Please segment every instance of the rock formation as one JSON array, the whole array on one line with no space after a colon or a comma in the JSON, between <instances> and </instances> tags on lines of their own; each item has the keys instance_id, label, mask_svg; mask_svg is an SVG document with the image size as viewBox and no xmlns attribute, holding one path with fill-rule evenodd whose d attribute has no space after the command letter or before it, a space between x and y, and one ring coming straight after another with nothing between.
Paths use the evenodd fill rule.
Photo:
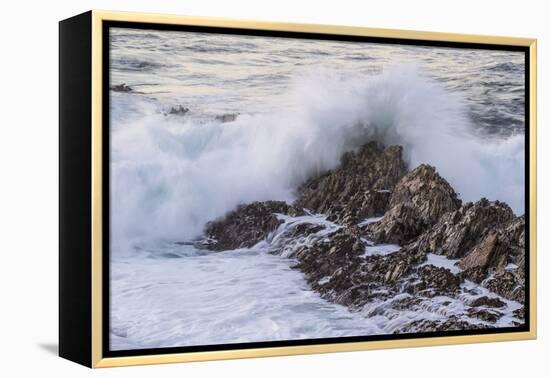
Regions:
<instances>
[{"instance_id":1,"label":"rock formation","mask_svg":"<svg viewBox=\"0 0 550 378\"><path fill-rule=\"evenodd\" d=\"M340 223L350 225L356 224L361 219L383 215L387 209L391 191L395 185L406 172L405 165L402 159L402 148L398 146L389 147L384 149L375 143L368 143L356 152L344 153L340 167L308 180L298 189L295 206L306 208L314 212L328 215L330 220Z\"/></svg>"},{"instance_id":2,"label":"rock formation","mask_svg":"<svg viewBox=\"0 0 550 378\"><path fill-rule=\"evenodd\" d=\"M289 205L284 202L274 201L268 201L264 202L255 202L251 204L239 206L233 211L226 215L223 219L211 222L206 225L205 232L208 241L207 248L216 251L230 250L240 248L248 248L253 246L267 237L269 233L275 230L282 222L277 218L276 214L284 214L293 216L302 215L304 211Z\"/></svg>"},{"instance_id":3,"label":"rock formation","mask_svg":"<svg viewBox=\"0 0 550 378\"><path fill-rule=\"evenodd\" d=\"M122 92L126 93L134 91L132 90L134 89L129 86L125 84L127 83L124 83L120 84L111 86L111 88L110 89L115 92Z\"/></svg>"},{"instance_id":4,"label":"rock formation","mask_svg":"<svg viewBox=\"0 0 550 378\"><path fill-rule=\"evenodd\" d=\"M453 188L432 166L423 164L407 172L400 146L383 147L375 143L368 143L355 152L345 153L338 167L307 180L296 190L296 201L291 205L277 201L257 202L240 206L221 219L208 223L205 229L208 250L219 251L251 247L264 240L270 247L269 252L293 259L293 268L301 270L311 288L327 300L344 305L353 310L361 310L366 317L386 314L393 319L403 312L421 314L435 306L449 309L440 311L428 319L406 319L391 330L396 333L442 331L485 328L494 326L508 310L518 326L524 322L525 282L525 218L515 216L509 206L502 202L482 199L475 203L462 204ZM324 222L302 220L311 214L325 214ZM428 255L442 258L444 265L438 266ZM300 221L291 225L284 222L299 216Z\"/></svg>"}]
</instances>

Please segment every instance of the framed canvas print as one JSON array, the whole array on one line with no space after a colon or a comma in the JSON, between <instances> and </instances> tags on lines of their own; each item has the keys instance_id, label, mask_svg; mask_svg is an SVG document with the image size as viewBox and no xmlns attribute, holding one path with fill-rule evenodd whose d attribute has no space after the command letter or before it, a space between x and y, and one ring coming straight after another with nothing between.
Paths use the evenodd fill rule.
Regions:
<instances>
[{"instance_id":1,"label":"framed canvas print","mask_svg":"<svg viewBox=\"0 0 550 378\"><path fill-rule=\"evenodd\" d=\"M60 22L60 356L90 367L98 367L479 342L536 338L536 41L532 39L449 34L318 25L292 24L93 11Z\"/></svg>"}]
</instances>

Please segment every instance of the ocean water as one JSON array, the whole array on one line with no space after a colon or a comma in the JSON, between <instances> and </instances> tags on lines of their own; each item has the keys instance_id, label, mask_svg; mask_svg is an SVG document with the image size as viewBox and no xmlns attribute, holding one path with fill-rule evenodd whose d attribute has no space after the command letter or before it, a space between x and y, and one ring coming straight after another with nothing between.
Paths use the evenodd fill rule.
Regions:
<instances>
[{"instance_id":1,"label":"ocean water","mask_svg":"<svg viewBox=\"0 0 550 378\"><path fill-rule=\"evenodd\" d=\"M337 166L341 154L372 140L404 146L407 163L412 168L422 163L433 164L467 202L484 197L506 201L518 215L524 212L524 55L513 52L387 45L125 29L111 29L111 86L125 83L135 90L130 93L111 92L111 349L124 349L391 333L400 322L415 316L448 316L444 310L428 309L423 313L368 317L368 308L361 314L324 301L307 287L300 272L290 269L291 260L265 253L267 246L216 254L206 253L180 243L200 236L205 222L218 218L241 203L270 199L292 201L295 188L307 177ZM366 250L366 255L393 253L395 245ZM181 106L190 109L185 116L170 114L170 108Z\"/></svg>"}]
</instances>

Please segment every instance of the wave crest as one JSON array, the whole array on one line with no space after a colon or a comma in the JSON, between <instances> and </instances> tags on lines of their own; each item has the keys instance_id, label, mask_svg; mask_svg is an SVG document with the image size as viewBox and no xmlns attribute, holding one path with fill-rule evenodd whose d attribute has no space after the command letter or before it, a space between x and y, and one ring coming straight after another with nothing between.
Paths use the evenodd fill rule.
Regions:
<instances>
[{"instance_id":1,"label":"wave crest","mask_svg":"<svg viewBox=\"0 0 550 378\"><path fill-rule=\"evenodd\" d=\"M115 124L111 124L111 211L112 239L115 244L137 238L189 239L201 234L204 223L225 214L238 204L267 199L292 201L294 188L307 178L337 166L343 153L372 140L388 145L398 144L403 146L406 159L411 169L422 163L434 165L467 202L484 197L506 201L518 214L524 211L524 135L519 135L499 140L477 136L468 117L466 105L458 95L446 91L442 85L413 66L398 66L374 76L318 70L295 80L287 97L288 108L265 114L243 114L230 124L214 120L206 122L187 117L184 121L152 111L149 103L147 114L125 118L114 116Z\"/></svg>"}]
</instances>

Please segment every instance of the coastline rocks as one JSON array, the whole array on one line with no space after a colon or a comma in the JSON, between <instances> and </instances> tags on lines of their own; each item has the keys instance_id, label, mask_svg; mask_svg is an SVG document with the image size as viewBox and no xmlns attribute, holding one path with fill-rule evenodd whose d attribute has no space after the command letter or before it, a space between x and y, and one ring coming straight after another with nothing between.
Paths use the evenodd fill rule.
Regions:
<instances>
[{"instance_id":1,"label":"coastline rocks","mask_svg":"<svg viewBox=\"0 0 550 378\"><path fill-rule=\"evenodd\" d=\"M282 214L294 216L303 215L303 211L280 201L267 201L263 202L256 202L246 205L241 205L221 219L207 223L205 230L208 242L206 247L211 250L218 251L229 250L239 248L248 248L253 246L264 239L283 222L277 218L276 214Z\"/></svg>"},{"instance_id":2,"label":"coastline rocks","mask_svg":"<svg viewBox=\"0 0 550 378\"><path fill-rule=\"evenodd\" d=\"M509 248L508 257L510 262L520 267L525 267L525 216L523 215L512 220L499 234L509 243Z\"/></svg>"},{"instance_id":3,"label":"coastline rocks","mask_svg":"<svg viewBox=\"0 0 550 378\"><path fill-rule=\"evenodd\" d=\"M475 308L470 308L467 312L468 316L479 319L486 322L493 323L494 323L500 319L503 315L502 313L498 311L485 309Z\"/></svg>"},{"instance_id":4,"label":"coastline rocks","mask_svg":"<svg viewBox=\"0 0 550 378\"><path fill-rule=\"evenodd\" d=\"M486 328L508 314L509 303L487 294L487 290L509 300L525 303L525 216L516 217L506 203L484 199L463 205L450 184L430 165L421 165L407 173L402 158L402 148L398 146L383 148L375 143L368 143L355 152L344 153L339 167L307 180L297 190L294 205L275 201L257 202L239 206L224 217L207 224L205 230L205 247L214 251L220 251L253 246L262 241L266 252L293 259L293 268L300 270L311 288L325 299L361 312L366 316L383 316L390 320L405 314L407 319L389 330L394 333L444 331ZM430 312L430 317L419 320L406 314ZM524 321L524 308L514 311L515 320ZM442 256L430 256L433 260L428 264L428 253Z\"/></svg>"},{"instance_id":5,"label":"coastline rocks","mask_svg":"<svg viewBox=\"0 0 550 378\"><path fill-rule=\"evenodd\" d=\"M389 201L390 210L386 213L381 221L369 224L365 227L367 235L374 241L378 243L394 243L403 245L414 239L436 222L444 214L458 209L461 203L451 186L430 165L420 165L401 179L394 188Z\"/></svg>"},{"instance_id":6,"label":"coastline rocks","mask_svg":"<svg viewBox=\"0 0 550 378\"><path fill-rule=\"evenodd\" d=\"M483 296L476 299L469 304L473 307L478 307L482 306L486 307L499 308L504 307L506 304L498 298L494 297L495 298L490 298L486 296Z\"/></svg>"},{"instance_id":7,"label":"coastline rocks","mask_svg":"<svg viewBox=\"0 0 550 378\"><path fill-rule=\"evenodd\" d=\"M522 216L517 217L510 222L506 227L504 231L509 239L511 245L521 248L525 248L525 215L520 215Z\"/></svg>"},{"instance_id":8,"label":"coastline rocks","mask_svg":"<svg viewBox=\"0 0 550 378\"><path fill-rule=\"evenodd\" d=\"M306 274L308 281L318 281L325 277L331 277L337 270L358 265L358 257L365 251L365 246L358 232L353 229L340 229L333 234L330 239L320 241L308 247L305 247L296 253L296 257L298 261L297 267Z\"/></svg>"},{"instance_id":9,"label":"coastline rocks","mask_svg":"<svg viewBox=\"0 0 550 378\"><path fill-rule=\"evenodd\" d=\"M459 267L465 270L477 268L481 269L482 271L486 271L490 268L498 269L503 268L506 264L507 258L507 254L509 247L507 243L495 232L485 237L479 244L475 246L471 253L467 255L458 262Z\"/></svg>"},{"instance_id":10,"label":"coastline rocks","mask_svg":"<svg viewBox=\"0 0 550 378\"><path fill-rule=\"evenodd\" d=\"M385 214L383 218L377 222L370 223L364 226L365 232L368 238L376 243L387 243L403 245L417 236L425 230L425 223L421 220L418 211L414 208L410 206L400 204L395 206Z\"/></svg>"},{"instance_id":11,"label":"coastline rocks","mask_svg":"<svg viewBox=\"0 0 550 378\"><path fill-rule=\"evenodd\" d=\"M338 303L350 305L349 301L338 299L338 297L342 297L344 293L355 286L354 278L361 264L360 257L364 252L365 246L356 229L341 229L335 232L328 241L323 240L316 243L311 246L304 247L299 251L295 255L298 262L294 267L299 269L304 273L307 282L326 299L330 299Z\"/></svg>"},{"instance_id":12,"label":"coastline rocks","mask_svg":"<svg viewBox=\"0 0 550 378\"><path fill-rule=\"evenodd\" d=\"M383 148L373 142L365 145L356 152L348 152L343 155L340 166L319 176L309 179L297 189L297 198L294 205L298 207L306 208L314 212L328 215L330 220L343 224L350 225L357 224L361 219L382 215L386 211L391 191L395 185L405 173L405 165L402 159L402 147L394 146Z\"/></svg>"},{"instance_id":13,"label":"coastline rocks","mask_svg":"<svg viewBox=\"0 0 550 378\"><path fill-rule=\"evenodd\" d=\"M127 83L121 83L123 84L115 85L111 86L110 89L115 92L121 92L126 93L134 91L132 90L134 89L129 86L125 84Z\"/></svg>"},{"instance_id":14,"label":"coastline rocks","mask_svg":"<svg viewBox=\"0 0 550 378\"><path fill-rule=\"evenodd\" d=\"M513 271L499 271L482 283L482 286L495 293L507 299L513 300L523 304L525 301L525 280L521 270L517 269Z\"/></svg>"},{"instance_id":15,"label":"coastline rocks","mask_svg":"<svg viewBox=\"0 0 550 378\"><path fill-rule=\"evenodd\" d=\"M377 282L385 284L393 284L411 272L414 267L426 261L426 253L419 251L412 251L405 248L397 252L387 255L381 255L369 257L363 269L367 274L369 282Z\"/></svg>"},{"instance_id":16,"label":"coastline rocks","mask_svg":"<svg viewBox=\"0 0 550 378\"><path fill-rule=\"evenodd\" d=\"M483 324L470 323L459 319L453 315L444 321L438 320L418 320L411 322L394 332L398 334L402 333L425 332L457 331L462 330L470 330L485 329L490 327Z\"/></svg>"},{"instance_id":17,"label":"coastline rocks","mask_svg":"<svg viewBox=\"0 0 550 378\"><path fill-rule=\"evenodd\" d=\"M406 289L408 293L418 293L420 290L425 295L431 296L447 294L456 292L460 287L462 280L459 276L452 274L449 269L438 267L431 265L424 265L418 271L418 280ZM431 293L426 293L427 290Z\"/></svg>"},{"instance_id":18,"label":"coastline rocks","mask_svg":"<svg viewBox=\"0 0 550 378\"><path fill-rule=\"evenodd\" d=\"M432 166L422 164L406 175L399 181L392 193L389 204L390 209L398 205L410 206L416 210L421 221L428 225L435 224L444 213L457 210L461 206L461 202L454 190L447 181L440 176Z\"/></svg>"},{"instance_id":19,"label":"coastline rocks","mask_svg":"<svg viewBox=\"0 0 550 378\"><path fill-rule=\"evenodd\" d=\"M179 105L170 108L167 114L172 115L176 115L181 116L185 115L189 112L189 108L185 107L181 106L183 105Z\"/></svg>"},{"instance_id":20,"label":"coastline rocks","mask_svg":"<svg viewBox=\"0 0 550 378\"><path fill-rule=\"evenodd\" d=\"M237 118L239 114L240 113L225 113L227 114L217 115L216 114L215 119L220 122L222 123L226 123L235 121Z\"/></svg>"},{"instance_id":21,"label":"coastline rocks","mask_svg":"<svg viewBox=\"0 0 550 378\"><path fill-rule=\"evenodd\" d=\"M502 227L514 218L513 212L507 204L497 201L491 202L484 198L474 204L469 202L457 210L443 215L436 224L418 238L414 243L414 248L424 250L443 255L453 259L461 258L468 254L472 249L490 233Z\"/></svg>"}]
</instances>

